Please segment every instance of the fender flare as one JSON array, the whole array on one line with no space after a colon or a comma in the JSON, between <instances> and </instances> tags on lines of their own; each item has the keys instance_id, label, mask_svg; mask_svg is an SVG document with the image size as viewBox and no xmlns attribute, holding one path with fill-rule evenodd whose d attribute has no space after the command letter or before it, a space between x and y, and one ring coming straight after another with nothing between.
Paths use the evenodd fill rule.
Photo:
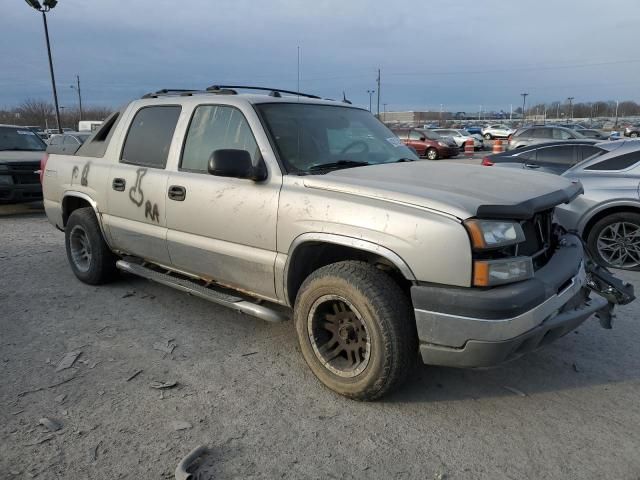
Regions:
<instances>
[{"instance_id":1,"label":"fender flare","mask_svg":"<svg viewBox=\"0 0 640 480\"><path fill-rule=\"evenodd\" d=\"M294 239L289 248L286 262L284 267L283 284L285 298L289 298L288 285L289 272L291 260L299 247L306 243L326 243L344 246L371 253L378 255L391 262L402 274L408 280L414 282L417 280L413 272L406 262L397 254L391 250L376 243L364 239L335 234L316 232L308 232L300 235Z\"/></svg>"},{"instance_id":2,"label":"fender flare","mask_svg":"<svg viewBox=\"0 0 640 480\"><path fill-rule=\"evenodd\" d=\"M586 227L594 217L604 211L612 208L627 207L634 208L640 210L640 200L637 201L629 198L621 198L609 200L605 203L599 204L587 211L580 220L578 226L578 231L582 237L585 232Z\"/></svg>"},{"instance_id":3,"label":"fender flare","mask_svg":"<svg viewBox=\"0 0 640 480\"><path fill-rule=\"evenodd\" d=\"M65 225L66 227L66 221L64 218L64 207L63 207L65 198L70 197L75 197L87 201L92 208L97 219L103 239L109 248L112 249L111 245L109 243L109 238L106 234L102 219L102 216L97 203L92 197L85 193L73 190L66 190L63 195L61 204L62 216Z\"/></svg>"}]
</instances>

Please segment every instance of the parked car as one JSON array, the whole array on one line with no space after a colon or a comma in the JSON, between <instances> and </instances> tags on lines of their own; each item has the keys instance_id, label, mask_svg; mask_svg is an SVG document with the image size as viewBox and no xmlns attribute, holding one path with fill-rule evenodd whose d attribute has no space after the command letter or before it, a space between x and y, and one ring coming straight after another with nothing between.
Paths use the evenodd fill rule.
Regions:
<instances>
[{"instance_id":1,"label":"parked car","mask_svg":"<svg viewBox=\"0 0 640 480\"><path fill-rule=\"evenodd\" d=\"M441 136L445 137L452 138L459 148L464 148L466 141L470 139L474 141L474 150L482 150L484 146L484 143L481 136L479 139L472 135L468 131L461 129L434 129L433 132Z\"/></svg>"},{"instance_id":2,"label":"parked car","mask_svg":"<svg viewBox=\"0 0 640 480\"><path fill-rule=\"evenodd\" d=\"M111 117L73 154L48 154L42 162L46 214L50 222L65 232L64 240L70 268L78 279L93 286L111 280L119 269L273 322L292 318L302 355L317 378L330 389L348 397L371 401L393 390L407 377L419 354L427 364L467 367L487 366L522 355L572 331L595 312L606 316L619 297L603 293L616 288L612 279L585 261L581 241L551 224L554 207L578 197L582 187L558 176L466 165L423 162L366 109L280 90L269 95L242 95L231 87L212 87L205 92L157 92L132 102Z\"/></svg>"},{"instance_id":3,"label":"parked car","mask_svg":"<svg viewBox=\"0 0 640 480\"><path fill-rule=\"evenodd\" d=\"M577 231L585 240L591 253L600 264L610 267L640 271L640 199L637 188L640 184L640 140L627 140L623 141L601 143L596 145L601 151L565 172L563 176L569 180L582 183L584 194L568 204L556 207L557 220L566 228Z\"/></svg>"},{"instance_id":4,"label":"parked car","mask_svg":"<svg viewBox=\"0 0 640 480\"><path fill-rule=\"evenodd\" d=\"M91 132L68 132L63 134L56 134L52 135L48 142L47 153L73 153L91 136Z\"/></svg>"},{"instance_id":5,"label":"parked car","mask_svg":"<svg viewBox=\"0 0 640 480\"><path fill-rule=\"evenodd\" d=\"M561 126L565 128L568 128L572 130L579 130L582 134L582 130L586 129L587 127L577 123L564 123L566 124L559 125L557 126Z\"/></svg>"},{"instance_id":6,"label":"parked car","mask_svg":"<svg viewBox=\"0 0 640 480\"><path fill-rule=\"evenodd\" d=\"M497 138L508 138L515 131L511 128L500 124L494 124L496 125L491 125L482 129L481 133L486 140L489 140Z\"/></svg>"},{"instance_id":7,"label":"parked car","mask_svg":"<svg viewBox=\"0 0 640 480\"><path fill-rule=\"evenodd\" d=\"M625 127L623 133L625 137L630 137L634 138L640 136L640 125L632 125Z\"/></svg>"},{"instance_id":8,"label":"parked car","mask_svg":"<svg viewBox=\"0 0 640 480\"><path fill-rule=\"evenodd\" d=\"M459 154L459 149L456 143L453 139L443 137L429 130L415 129L392 129L393 133L406 145L414 149L420 157L425 157L430 160L434 160L453 157Z\"/></svg>"},{"instance_id":9,"label":"parked car","mask_svg":"<svg viewBox=\"0 0 640 480\"><path fill-rule=\"evenodd\" d=\"M47 145L31 130L25 127L10 125L0 125L0 204L28 202L42 199L42 189L37 171L40 166L40 162Z\"/></svg>"},{"instance_id":10,"label":"parked car","mask_svg":"<svg viewBox=\"0 0 640 480\"><path fill-rule=\"evenodd\" d=\"M585 128L579 129L579 133L588 138L597 139L603 141L609 139L610 136L611 135L598 129Z\"/></svg>"},{"instance_id":11,"label":"parked car","mask_svg":"<svg viewBox=\"0 0 640 480\"><path fill-rule=\"evenodd\" d=\"M482 128L478 126L466 125L468 126L464 126L463 128L472 135L480 135L482 138Z\"/></svg>"},{"instance_id":12,"label":"parked car","mask_svg":"<svg viewBox=\"0 0 640 480\"><path fill-rule=\"evenodd\" d=\"M575 130L572 130L564 127L554 126L536 126L518 129L509 139L507 149L511 150L538 143L544 143L556 140L562 140L583 139L587 138Z\"/></svg>"},{"instance_id":13,"label":"parked car","mask_svg":"<svg viewBox=\"0 0 640 480\"><path fill-rule=\"evenodd\" d=\"M504 167L521 168L556 174L561 174L573 166L596 153L603 151L597 144L598 140L585 139L583 140L570 140L537 144L486 156L482 159L482 165L487 166L498 165Z\"/></svg>"}]
</instances>

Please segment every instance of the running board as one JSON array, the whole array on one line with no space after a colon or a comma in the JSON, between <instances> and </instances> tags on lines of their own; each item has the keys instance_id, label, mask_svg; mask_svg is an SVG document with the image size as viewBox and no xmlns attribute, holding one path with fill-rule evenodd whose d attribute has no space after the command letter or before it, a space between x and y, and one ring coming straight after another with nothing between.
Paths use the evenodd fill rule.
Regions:
<instances>
[{"instance_id":1,"label":"running board","mask_svg":"<svg viewBox=\"0 0 640 480\"><path fill-rule=\"evenodd\" d=\"M206 287L188 279L175 277L168 274L157 271L142 265L124 260L118 260L116 264L117 268L124 271L196 296L264 320L270 322L279 322L287 320L289 316L286 313L284 308L273 308L255 303L238 296L232 295L219 290L212 286Z\"/></svg>"}]
</instances>

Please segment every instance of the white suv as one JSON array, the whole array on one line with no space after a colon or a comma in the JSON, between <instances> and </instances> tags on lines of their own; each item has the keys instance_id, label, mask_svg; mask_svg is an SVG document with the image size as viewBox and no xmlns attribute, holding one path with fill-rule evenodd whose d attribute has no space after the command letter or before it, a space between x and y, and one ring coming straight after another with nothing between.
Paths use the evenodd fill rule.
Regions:
<instances>
[{"instance_id":1,"label":"white suv","mask_svg":"<svg viewBox=\"0 0 640 480\"><path fill-rule=\"evenodd\" d=\"M495 138L507 138L516 131L510 128L503 125L496 124L486 127L481 130L482 136L487 140L491 140Z\"/></svg>"}]
</instances>

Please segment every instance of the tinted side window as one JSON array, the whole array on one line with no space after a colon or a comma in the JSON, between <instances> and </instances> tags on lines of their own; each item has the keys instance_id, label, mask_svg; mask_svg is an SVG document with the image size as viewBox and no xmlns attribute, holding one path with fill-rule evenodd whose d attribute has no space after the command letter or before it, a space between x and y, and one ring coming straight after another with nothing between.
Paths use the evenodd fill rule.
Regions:
<instances>
[{"instance_id":1,"label":"tinted side window","mask_svg":"<svg viewBox=\"0 0 640 480\"><path fill-rule=\"evenodd\" d=\"M542 148L537 150L537 161L543 163L548 163L570 165L574 163L574 146L557 146L555 147Z\"/></svg>"},{"instance_id":2,"label":"tinted side window","mask_svg":"<svg viewBox=\"0 0 640 480\"><path fill-rule=\"evenodd\" d=\"M548 137L547 133L545 129L539 128L532 128L523 134L524 137L535 138L546 138Z\"/></svg>"},{"instance_id":3,"label":"tinted side window","mask_svg":"<svg viewBox=\"0 0 640 480\"><path fill-rule=\"evenodd\" d=\"M597 153L602 152L602 149L598 148L599 147L591 146L584 145L582 146L578 146L578 161L583 160Z\"/></svg>"},{"instance_id":4,"label":"tinted side window","mask_svg":"<svg viewBox=\"0 0 640 480\"><path fill-rule=\"evenodd\" d=\"M531 150L529 151L524 152L517 154L517 158L524 160L531 161L535 161L536 159L536 150Z\"/></svg>"},{"instance_id":5,"label":"tinted side window","mask_svg":"<svg viewBox=\"0 0 640 480\"><path fill-rule=\"evenodd\" d=\"M121 162L156 168L165 168L169 149L181 109L181 106L152 106L141 108L136 114L130 126L121 155Z\"/></svg>"},{"instance_id":6,"label":"tinted side window","mask_svg":"<svg viewBox=\"0 0 640 480\"><path fill-rule=\"evenodd\" d=\"M623 170L628 168L640 161L640 152L632 152L625 154L621 155L596 163L584 169L586 170Z\"/></svg>"},{"instance_id":7,"label":"tinted side window","mask_svg":"<svg viewBox=\"0 0 640 480\"><path fill-rule=\"evenodd\" d=\"M187 134L182 156L181 169L202 172L207 172L208 159L215 150L224 149L235 149L248 151L255 164L259 155L259 150L252 132L243 114L236 108L227 106L201 105L195 109Z\"/></svg>"},{"instance_id":8,"label":"tinted side window","mask_svg":"<svg viewBox=\"0 0 640 480\"><path fill-rule=\"evenodd\" d=\"M561 129L555 128L551 130L553 130L553 138L562 140L571 139L574 137L570 132Z\"/></svg>"}]
</instances>

